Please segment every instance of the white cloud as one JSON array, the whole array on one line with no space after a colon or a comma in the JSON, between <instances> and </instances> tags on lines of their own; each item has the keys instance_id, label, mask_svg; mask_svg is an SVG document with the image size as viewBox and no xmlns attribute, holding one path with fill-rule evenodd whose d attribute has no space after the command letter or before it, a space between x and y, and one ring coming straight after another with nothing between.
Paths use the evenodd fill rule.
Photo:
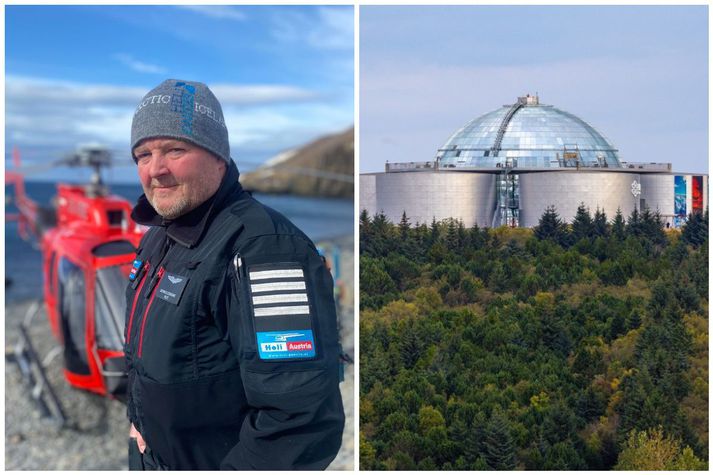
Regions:
<instances>
[{"instance_id":1,"label":"white cloud","mask_svg":"<svg viewBox=\"0 0 713 475\"><path fill-rule=\"evenodd\" d=\"M292 86L276 85L238 85L217 84L209 86L211 89L220 100L222 105L229 104L242 105L268 103L283 102L308 101L315 100L319 98L318 94L312 91Z\"/></svg>"},{"instance_id":2,"label":"white cloud","mask_svg":"<svg viewBox=\"0 0 713 475\"><path fill-rule=\"evenodd\" d=\"M318 10L321 21L321 25L310 33L309 38L310 43L314 46L319 46L330 49L349 49L353 48L354 40L354 16L352 8L336 8L322 7Z\"/></svg>"},{"instance_id":3,"label":"white cloud","mask_svg":"<svg viewBox=\"0 0 713 475\"><path fill-rule=\"evenodd\" d=\"M281 12L273 18L272 34L276 39L288 43L304 43L316 49L339 50L352 49L354 44L354 19L353 8L347 7L318 7L316 17L302 13L288 10Z\"/></svg>"},{"instance_id":4,"label":"white cloud","mask_svg":"<svg viewBox=\"0 0 713 475\"><path fill-rule=\"evenodd\" d=\"M139 72L143 73L160 74L164 74L168 71L166 69L160 66L147 63L138 60L132 57L131 55L123 53L119 53L113 56L116 59L133 70Z\"/></svg>"},{"instance_id":5,"label":"white cloud","mask_svg":"<svg viewBox=\"0 0 713 475\"><path fill-rule=\"evenodd\" d=\"M77 104L122 104L126 105L131 104L136 105L141 97L147 92L146 88L117 86L102 84L84 84L75 82L22 76L6 75L6 108L26 106L41 107L63 106Z\"/></svg>"},{"instance_id":6,"label":"white cloud","mask_svg":"<svg viewBox=\"0 0 713 475\"><path fill-rule=\"evenodd\" d=\"M49 161L57 158L58 151L68 152L83 142L101 142L117 153L118 158L124 149L128 155L131 122L134 109L149 87L132 87L64 81L9 75L6 79L6 149L8 154L16 144L25 153ZM328 99L308 90L286 85L265 85L215 84L210 87L221 101L233 149L259 150L272 153L299 145L317 136L347 127L352 123L351 110L343 106L328 105Z\"/></svg>"},{"instance_id":7,"label":"white cloud","mask_svg":"<svg viewBox=\"0 0 713 475\"><path fill-rule=\"evenodd\" d=\"M213 18L239 21L243 21L248 17L241 11L239 11L226 5L176 5L177 8L186 9L199 14Z\"/></svg>"}]
</instances>

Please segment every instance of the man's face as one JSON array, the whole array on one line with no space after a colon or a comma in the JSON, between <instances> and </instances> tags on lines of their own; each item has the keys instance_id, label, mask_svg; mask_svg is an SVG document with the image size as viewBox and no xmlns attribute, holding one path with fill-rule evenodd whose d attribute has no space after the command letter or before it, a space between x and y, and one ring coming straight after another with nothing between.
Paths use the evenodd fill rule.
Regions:
<instances>
[{"instance_id":1,"label":"man's face","mask_svg":"<svg viewBox=\"0 0 713 475\"><path fill-rule=\"evenodd\" d=\"M204 202L216 192L225 173L226 163L209 152L191 143L176 139L164 138L142 140L133 152L137 160L139 178L146 197L158 214L167 219L174 219L194 209Z\"/></svg>"}]
</instances>

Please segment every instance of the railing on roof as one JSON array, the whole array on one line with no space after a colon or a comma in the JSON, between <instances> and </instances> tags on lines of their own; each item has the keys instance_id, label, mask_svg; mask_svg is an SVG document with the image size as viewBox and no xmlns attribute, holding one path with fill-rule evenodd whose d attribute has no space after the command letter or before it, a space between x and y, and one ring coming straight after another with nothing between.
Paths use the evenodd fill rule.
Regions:
<instances>
[{"instance_id":1,"label":"railing on roof","mask_svg":"<svg viewBox=\"0 0 713 475\"><path fill-rule=\"evenodd\" d=\"M551 167L545 167L545 169L555 169L559 168L572 169L606 169L614 171L619 170L634 170L651 171L672 172L672 164L668 163L640 162L621 162L621 167L613 167L606 163L606 161L588 162L580 161L577 166L565 164L560 160L551 160ZM385 172L402 171L433 171L451 169L468 169L483 168L478 166L473 167L465 165L462 166L451 163L445 164L440 164L438 160L433 161L407 162L392 163L386 162L385 167ZM492 168L501 169L518 169L518 164L517 159L508 158L508 159L494 163ZM538 168L525 166L521 168L531 169Z\"/></svg>"},{"instance_id":2,"label":"railing on roof","mask_svg":"<svg viewBox=\"0 0 713 475\"><path fill-rule=\"evenodd\" d=\"M621 162L622 168L629 169L636 169L658 171L672 171L672 163L639 162Z\"/></svg>"},{"instance_id":3,"label":"railing on roof","mask_svg":"<svg viewBox=\"0 0 713 475\"><path fill-rule=\"evenodd\" d=\"M409 170L431 170L438 169L437 162L433 161L412 162L390 163L387 161L385 165L385 171L388 172L392 171Z\"/></svg>"}]
</instances>

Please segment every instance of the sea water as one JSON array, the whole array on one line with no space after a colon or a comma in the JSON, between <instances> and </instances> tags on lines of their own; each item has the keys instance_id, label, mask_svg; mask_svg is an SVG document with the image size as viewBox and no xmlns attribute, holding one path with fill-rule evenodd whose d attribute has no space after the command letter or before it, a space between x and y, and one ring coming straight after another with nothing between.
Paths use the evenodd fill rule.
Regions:
<instances>
[{"instance_id":1,"label":"sea water","mask_svg":"<svg viewBox=\"0 0 713 475\"><path fill-rule=\"evenodd\" d=\"M302 197L287 195L268 195L255 193L254 197L264 204L282 213L301 229L314 241L318 241L353 234L353 202L349 200L342 200ZM36 238L29 242L22 240L18 234L18 226L16 222L6 220L5 229L5 253L6 299L8 303L15 301L42 297L42 269L41 255ZM49 206L56 193L56 185L52 183L38 182L26 182L26 194L42 206ZM134 203L143 192L138 185L119 185L111 185L111 193L121 196ZM6 212L13 213L17 211L11 204L6 206ZM14 191L6 187L6 193Z\"/></svg>"}]
</instances>

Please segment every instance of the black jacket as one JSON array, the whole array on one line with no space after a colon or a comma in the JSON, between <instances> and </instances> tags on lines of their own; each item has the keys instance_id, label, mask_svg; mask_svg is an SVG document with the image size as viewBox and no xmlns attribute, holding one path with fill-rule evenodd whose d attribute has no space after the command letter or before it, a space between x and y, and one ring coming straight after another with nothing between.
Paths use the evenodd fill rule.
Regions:
<instances>
[{"instance_id":1,"label":"black jacket","mask_svg":"<svg viewBox=\"0 0 713 475\"><path fill-rule=\"evenodd\" d=\"M158 459L170 469L325 469L340 448L345 417L338 385L339 349L332 277L311 241L285 217L254 200L238 183L238 170L232 162L217 193L198 208L172 222L164 222L142 195L131 216L139 223L152 226L141 241L127 291L127 315L125 331L125 351L129 375L128 415Z\"/></svg>"}]
</instances>

